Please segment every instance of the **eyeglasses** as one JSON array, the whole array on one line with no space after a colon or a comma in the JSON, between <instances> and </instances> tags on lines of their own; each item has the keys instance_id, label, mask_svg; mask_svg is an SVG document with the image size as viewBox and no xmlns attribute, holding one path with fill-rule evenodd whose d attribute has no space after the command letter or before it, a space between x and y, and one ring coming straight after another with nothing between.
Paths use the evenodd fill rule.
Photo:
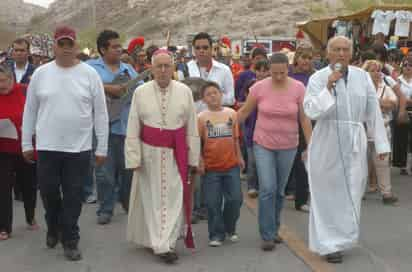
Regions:
<instances>
[{"instance_id":1,"label":"eyeglasses","mask_svg":"<svg viewBox=\"0 0 412 272\"><path fill-rule=\"evenodd\" d=\"M195 46L196 51L197 50L202 50L200 49L207 50L210 48L208 45L207 45L203 45L205 46Z\"/></svg>"}]
</instances>

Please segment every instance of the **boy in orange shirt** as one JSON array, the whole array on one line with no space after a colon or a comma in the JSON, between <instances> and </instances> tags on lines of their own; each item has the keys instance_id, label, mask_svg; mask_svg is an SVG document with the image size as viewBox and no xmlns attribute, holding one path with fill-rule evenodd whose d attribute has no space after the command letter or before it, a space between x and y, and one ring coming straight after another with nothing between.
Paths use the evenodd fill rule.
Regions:
<instances>
[{"instance_id":1,"label":"boy in orange shirt","mask_svg":"<svg viewBox=\"0 0 412 272\"><path fill-rule=\"evenodd\" d=\"M240 172L244 167L244 162L240 152L239 139L239 129L235 110L221 106L222 100L222 92L217 84L213 82L209 82L202 87L201 92L202 98L208 109L198 114L198 122L199 132L202 142L201 163L200 161L199 172L204 175L202 180L204 184L205 195L208 213L209 246L216 247L221 246L227 235L232 242L236 242L240 239L236 233L236 224L239 217L242 198L240 176ZM224 200L224 206L222 210L223 198Z\"/></svg>"}]
</instances>

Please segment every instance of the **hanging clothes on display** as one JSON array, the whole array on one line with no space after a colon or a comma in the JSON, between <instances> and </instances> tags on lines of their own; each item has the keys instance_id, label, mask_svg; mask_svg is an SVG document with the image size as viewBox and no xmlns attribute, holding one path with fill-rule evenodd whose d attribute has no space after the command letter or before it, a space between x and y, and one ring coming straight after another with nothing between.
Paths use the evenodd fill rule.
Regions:
<instances>
[{"instance_id":1,"label":"hanging clothes on display","mask_svg":"<svg viewBox=\"0 0 412 272\"><path fill-rule=\"evenodd\" d=\"M374 20L372 32L372 36L378 33L383 33L386 37L389 33L391 20L395 19L395 14L393 11L389 11L375 10L372 14L371 16Z\"/></svg>"},{"instance_id":2,"label":"hanging clothes on display","mask_svg":"<svg viewBox=\"0 0 412 272\"><path fill-rule=\"evenodd\" d=\"M335 36L344 36L348 38L351 38L352 36L352 24L351 22L336 20L332 23L332 26L335 30Z\"/></svg>"},{"instance_id":3,"label":"hanging clothes on display","mask_svg":"<svg viewBox=\"0 0 412 272\"><path fill-rule=\"evenodd\" d=\"M398 10L400 11L396 11L395 15L396 19L395 30L395 36L404 37L409 37L410 25L411 20L412 22L412 12L403 10Z\"/></svg>"}]
</instances>

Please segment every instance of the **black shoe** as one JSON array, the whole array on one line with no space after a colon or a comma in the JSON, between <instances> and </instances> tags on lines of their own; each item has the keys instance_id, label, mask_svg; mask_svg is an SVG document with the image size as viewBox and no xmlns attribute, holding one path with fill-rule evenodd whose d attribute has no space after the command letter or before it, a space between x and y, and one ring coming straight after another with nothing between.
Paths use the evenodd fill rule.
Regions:
<instances>
[{"instance_id":1,"label":"black shoe","mask_svg":"<svg viewBox=\"0 0 412 272\"><path fill-rule=\"evenodd\" d=\"M328 254L325 256L327 261L327 262L336 264L337 263L342 263L343 259L343 256L341 252L336 252L334 253Z\"/></svg>"},{"instance_id":2,"label":"black shoe","mask_svg":"<svg viewBox=\"0 0 412 272\"><path fill-rule=\"evenodd\" d=\"M108 214L101 214L98 216L97 223L100 225L105 225L110 223L111 221L112 216Z\"/></svg>"},{"instance_id":3,"label":"black shoe","mask_svg":"<svg viewBox=\"0 0 412 272\"><path fill-rule=\"evenodd\" d=\"M261 249L264 251L272 251L274 250L276 246L274 242L275 241L267 241L263 240L261 245Z\"/></svg>"},{"instance_id":4,"label":"black shoe","mask_svg":"<svg viewBox=\"0 0 412 272\"><path fill-rule=\"evenodd\" d=\"M178 260L178 256L175 252L171 251L172 252L169 252L162 254L159 255L162 260L167 264L173 264Z\"/></svg>"},{"instance_id":5,"label":"black shoe","mask_svg":"<svg viewBox=\"0 0 412 272\"><path fill-rule=\"evenodd\" d=\"M58 235L47 234L46 240L46 244L48 248L52 249L56 247L59 241Z\"/></svg>"},{"instance_id":6,"label":"black shoe","mask_svg":"<svg viewBox=\"0 0 412 272\"><path fill-rule=\"evenodd\" d=\"M72 242L64 245L64 255L68 261L78 261L82 259L82 256L80 250L78 249L77 242Z\"/></svg>"},{"instance_id":7,"label":"black shoe","mask_svg":"<svg viewBox=\"0 0 412 272\"><path fill-rule=\"evenodd\" d=\"M274 243L279 244L283 243L283 239L278 235L274 238Z\"/></svg>"}]
</instances>

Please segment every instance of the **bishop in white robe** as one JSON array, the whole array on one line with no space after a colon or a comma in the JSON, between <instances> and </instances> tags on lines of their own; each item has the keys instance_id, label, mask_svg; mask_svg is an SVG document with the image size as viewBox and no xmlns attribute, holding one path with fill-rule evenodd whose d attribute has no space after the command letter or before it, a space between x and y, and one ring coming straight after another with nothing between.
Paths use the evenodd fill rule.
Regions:
<instances>
[{"instance_id":1,"label":"bishop in white robe","mask_svg":"<svg viewBox=\"0 0 412 272\"><path fill-rule=\"evenodd\" d=\"M196 114L191 90L184 84L171 80L173 69L172 57L164 50L160 50L154 56L152 71L155 79L137 88L132 101L125 144L126 168L135 169L132 184L127 232L127 239L140 246L152 249L154 253L161 256L169 264L178 259L175 250L176 242L181 233L182 222L186 221L186 230L190 227L190 199L191 191L188 176L188 166L196 167L199 161L200 143L198 134ZM194 247L191 234L190 228L185 241L188 247Z\"/></svg>"}]
</instances>

